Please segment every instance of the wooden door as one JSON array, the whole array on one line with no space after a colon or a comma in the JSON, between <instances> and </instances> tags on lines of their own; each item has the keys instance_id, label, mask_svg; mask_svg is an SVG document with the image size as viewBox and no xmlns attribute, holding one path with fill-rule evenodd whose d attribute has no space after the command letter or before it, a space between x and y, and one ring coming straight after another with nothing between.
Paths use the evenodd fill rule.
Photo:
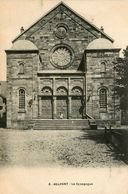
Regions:
<instances>
[{"instance_id":1,"label":"wooden door","mask_svg":"<svg viewBox=\"0 0 128 194\"><path fill-rule=\"evenodd\" d=\"M41 118L44 119L52 119L53 117L53 110L52 97L42 97L41 106Z\"/></svg>"},{"instance_id":2,"label":"wooden door","mask_svg":"<svg viewBox=\"0 0 128 194\"><path fill-rule=\"evenodd\" d=\"M57 119L67 119L68 117L68 102L66 97L57 97L57 101L56 105L57 111Z\"/></svg>"},{"instance_id":3,"label":"wooden door","mask_svg":"<svg viewBox=\"0 0 128 194\"><path fill-rule=\"evenodd\" d=\"M82 119L83 117L83 109L81 101L81 97L72 97L71 105L71 109L72 115L71 114L72 118L77 119Z\"/></svg>"}]
</instances>

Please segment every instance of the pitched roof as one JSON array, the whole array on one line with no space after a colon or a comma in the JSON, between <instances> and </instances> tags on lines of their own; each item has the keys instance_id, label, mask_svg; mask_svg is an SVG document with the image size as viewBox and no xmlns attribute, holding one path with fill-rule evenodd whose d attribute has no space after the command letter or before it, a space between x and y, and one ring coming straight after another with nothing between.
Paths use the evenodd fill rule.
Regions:
<instances>
[{"instance_id":1,"label":"pitched roof","mask_svg":"<svg viewBox=\"0 0 128 194\"><path fill-rule=\"evenodd\" d=\"M45 17L51 12L58 8L58 7L62 7L61 6L69 10L70 11L86 23L93 28L102 35L104 36L112 42L114 42L114 40L109 36L93 24L86 19L84 18L68 6L64 3L62 2L60 2L60 3L55 6L55 7L48 11L48 13L47 13L35 22L27 29L22 33L15 38L12 42L15 42L18 38L24 34L31 28L35 25Z\"/></svg>"}]
</instances>

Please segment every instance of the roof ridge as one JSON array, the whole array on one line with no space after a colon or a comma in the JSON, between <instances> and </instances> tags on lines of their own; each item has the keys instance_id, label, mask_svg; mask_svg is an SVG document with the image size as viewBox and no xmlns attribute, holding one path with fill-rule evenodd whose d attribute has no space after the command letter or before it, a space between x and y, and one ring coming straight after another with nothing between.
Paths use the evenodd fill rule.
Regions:
<instances>
[{"instance_id":1,"label":"roof ridge","mask_svg":"<svg viewBox=\"0 0 128 194\"><path fill-rule=\"evenodd\" d=\"M21 36L26 32L32 27L37 24L41 19L42 21L42 18L46 17L48 14L56 9L60 6L62 5L67 8L77 16L79 17L90 25L98 31L105 36L112 42L114 42L114 40L109 36L101 30L95 25L91 22L79 14L74 10L62 1L60 2L55 6L49 10L37 20L29 27L16 37L12 42L13 43Z\"/></svg>"}]
</instances>

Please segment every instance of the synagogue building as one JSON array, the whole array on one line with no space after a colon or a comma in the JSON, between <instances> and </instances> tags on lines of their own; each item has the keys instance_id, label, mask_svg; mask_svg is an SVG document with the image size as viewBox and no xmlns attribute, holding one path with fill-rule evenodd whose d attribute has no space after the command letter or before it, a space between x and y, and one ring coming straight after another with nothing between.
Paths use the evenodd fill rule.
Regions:
<instances>
[{"instance_id":1,"label":"synagogue building","mask_svg":"<svg viewBox=\"0 0 128 194\"><path fill-rule=\"evenodd\" d=\"M21 33L13 40L11 49L6 50L7 60L7 128L27 128L30 126L34 127L35 125L48 127L51 122L53 125L60 124L67 126L73 125L78 127L85 124L88 119L94 119L99 122L108 120L111 122L116 122L120 121L120 111L116 111L116 107L119 103L119 98L114 95L114 86L116 73L114 67L114 59L119 56L120 49L114 47L113 39L105 33L103 27L100 29L82 17L66 5L64 3L60 3L48 13L33 24L26 30L21 27Z\"/></svg>"}]
</instances>

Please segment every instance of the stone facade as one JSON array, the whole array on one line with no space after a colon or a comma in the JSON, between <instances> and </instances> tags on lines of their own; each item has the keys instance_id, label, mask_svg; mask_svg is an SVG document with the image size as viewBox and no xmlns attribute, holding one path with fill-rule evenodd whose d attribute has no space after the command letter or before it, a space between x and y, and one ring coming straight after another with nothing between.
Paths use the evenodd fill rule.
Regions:
<instances>
[{"instance_id":1,"label":"stone facade","mask_svg":"<svg viewBox=\"0 0 128 194\"><path fill-rule=\"evenodd\" d=\"M7 100L7 128L26 128L28 123L33 119L81 119L85 119L88 117L92 117L96 119L119 120L119 114L115 117L115 96L113 101L112 91L114 82L113 76L115 75L112 68L112 61L114 57L118 56L119 49L106 48L105 52L98 48L98 50L91 50L87 49L88 45L93 41L99 39L105 39L110 45L114 41L102 31L81 17L64 4L60 3L51 11L34 24L28 29L20 34L13 42L12 49L6 50L7 56L7 83L8 87ZM99 107L99 95L100 87L106 88L107 96L102 95L101 104L107 103L107 107ZM105 70L101 67L104 62L105 64Z\"/></svg>"},{"instance_id":2,"label":"stone facade","mask_svg":"<svg viewBox=\"0 0 128 194\"><path fill-rule=\"evenodd\" d=\"M115 50L100 50L90 51L88 50L86 51L87 67L86 81L87 85L86 84L87 98L86 109L87 113L96 119L106 120L110 120L114 122L115 120L120 122L120 111L116 111L116 107L118 106L120 101L118 97L114 93L114 89L113 91L116 73L114 70L114 65L113 61L114 57L118 57L118 49L113 49ZM100 101L100 96L104 98L103 101Z\"/></svg>"}]
</instances>

